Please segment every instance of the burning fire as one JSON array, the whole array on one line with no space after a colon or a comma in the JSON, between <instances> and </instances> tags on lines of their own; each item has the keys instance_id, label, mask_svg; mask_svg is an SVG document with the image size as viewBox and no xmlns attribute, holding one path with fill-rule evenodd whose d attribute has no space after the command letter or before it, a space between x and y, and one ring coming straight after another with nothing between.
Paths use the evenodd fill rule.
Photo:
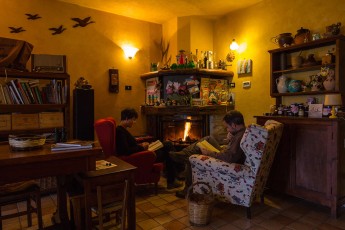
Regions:
<instances>
[{"instance_id":1,"label":"burning fire","mask_svg":"<svg viewBox=\"0 0 345 230\"><path fill-rule=\"evenodd\" d=\"M185 123L184 134L183 141L186 141L186 139L189 135L189 132L191 128L191 122L187 121ZM190 120L191 118L191 116L187 116L187 120Z\"/></svg>"}]
</instances>

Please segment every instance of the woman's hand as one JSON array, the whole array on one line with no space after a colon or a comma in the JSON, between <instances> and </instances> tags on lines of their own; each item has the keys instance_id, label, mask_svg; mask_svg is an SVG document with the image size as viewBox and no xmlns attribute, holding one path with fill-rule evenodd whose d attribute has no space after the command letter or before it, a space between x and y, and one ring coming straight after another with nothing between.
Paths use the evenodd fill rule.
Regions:
<instances>
[{"instance_id":1,"label":"woman's hand","mask_svg":"<svg viewBox=\"0 0 345 230\"><path fill-rule=\"evenodd\" d=\"M149 145L149 143L147 142L143 142L140 144L146 151L148 149Z\"/></svg>"}]
</instances>

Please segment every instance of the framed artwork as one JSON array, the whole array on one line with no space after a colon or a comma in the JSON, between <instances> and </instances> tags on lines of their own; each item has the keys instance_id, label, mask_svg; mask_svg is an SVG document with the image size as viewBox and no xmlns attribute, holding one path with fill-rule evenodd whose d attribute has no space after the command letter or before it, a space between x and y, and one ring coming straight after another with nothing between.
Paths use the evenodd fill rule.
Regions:
<instances>
[{"instance_id":1,"label":"framed artwork","mask_svg":"<svg viewBox=\"0 0 345 230\"><path fill-rule=\"evenodd\" d=\"M308 117L313 118L322 118L323 104L310 104L309 107Z\"/></svg>"},{"instance_id":2,"label":"framed artwork","mask_svg":"<svg viewBox=\"0 0 345 230\"><path fill-rule=\"evenodd\" d=\"M239 75L242 74L251 74L252 72L252 60L250 59L242 59L244 60L239 60L237 64L237 72Z\"/></svg>"}]
</instances>

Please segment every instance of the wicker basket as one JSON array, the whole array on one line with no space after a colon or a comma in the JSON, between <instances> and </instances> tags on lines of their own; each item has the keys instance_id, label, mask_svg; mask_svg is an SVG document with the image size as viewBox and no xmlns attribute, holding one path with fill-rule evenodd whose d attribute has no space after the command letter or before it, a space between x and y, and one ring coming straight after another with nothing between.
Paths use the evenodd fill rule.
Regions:
<instances>
[{"instance_id":1,"label":"wicker basket","mask_svg":"<svg viewBox=\"0 0 345 230\"><path fill-rule=\"evenodd\" d=\"M211 186L207 183L203 182L197 182L192 185L188 188L187 195L188 206L189 212L189 220L191 225L198 226L204 226L209 224L211 217L213 208L214 200L214 199ZM207 190L205 187L200 187L200 190L204 192L204 194L194 193L193 191L193 187L195 186L202 185L200 184L206 185Z\"/></svg>"},{"instance_id":2,"label":"wicker basket","mask_svg":"<svg viewBox=\"0 0 345 230\"><path fill-rule=\"evenodd\" d=\"M9 144L12 150L15 151L23 151L37 149L42 147L45 143L46 139L46 137L42 135L9 135Z\"/></svg>"}]
</instances>

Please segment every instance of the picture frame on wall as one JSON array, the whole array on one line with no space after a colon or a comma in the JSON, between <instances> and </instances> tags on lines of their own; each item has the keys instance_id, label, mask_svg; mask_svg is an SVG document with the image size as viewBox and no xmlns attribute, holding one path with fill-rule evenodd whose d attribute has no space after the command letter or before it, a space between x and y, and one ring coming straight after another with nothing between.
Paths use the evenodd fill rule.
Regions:
<instances>
[{"instance_id":1,"label":"picture frame on wall","mask_svg":"<svg viewBox=\"0 0 345 230\"><path fill-rule=\"evenodd\" d=\"M251 74L252 72L252 60L250 59L242 59L237 62L237 72L239 75L244 74Z\"/></svg>"}]
</instances>

